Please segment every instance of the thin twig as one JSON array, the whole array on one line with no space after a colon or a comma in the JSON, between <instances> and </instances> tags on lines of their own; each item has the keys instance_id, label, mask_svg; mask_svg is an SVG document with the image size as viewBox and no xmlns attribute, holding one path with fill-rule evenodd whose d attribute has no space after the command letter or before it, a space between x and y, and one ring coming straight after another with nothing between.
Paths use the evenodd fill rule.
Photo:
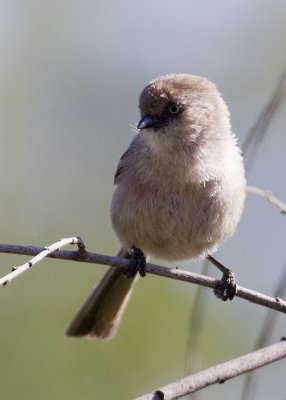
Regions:
<instances>
[{"instance_id":1,"label":"thin twig","mask_svg":"<svg viewBox=\"0 0 286 400\"><path fill-rule=\"evenodd\" d=\"M186 346L185 363L185 370L186 374L190 374L200 369L201 363L201 353L199 344L201 336L203 319L202 316L205 315L206 301L206 296L203 295L202 290L203 290L202 286L198 286L195 293L194 299L192 302L192 309L190 315L188 327L188 334ZM209 260L205 258L203 265L202 274L208 276L209 264Z\"/></svg>"},{"instance_id":2,"label":"thin twig","mask_svg":"<svg viewBox=\"0 0 286 400\"><path fill-rule=\"evenodd\" d=\"M246 170L246 175L249 175L250 170L258 151L260 145L266 133L271 121L279 107L286 93L286 68L267 106L263 110L248 134L243 148L245 168ZM198 335L196 327L202 325L205 313L198 311L197 313L193 306L190 322L191 330L188 338L188 342L193 344L198 342ZM248 192L253 193L262 197L277 207L278 207L282 214L286 213L286 205L279 200L275 198L272 194L253 187L247 187ZM201 289L197 289L197 293L195 299L195 304L200 305L203 301L203 293ZM188 360L188 364L193 366L197 359L196 352L197 346L195 346L194 354L192 354Z\"/></svg>"},{"instance_id":3,"label":"thin twig","mask_svg":"<svg viewBox=\"0 0 286 400\"><path fill-rule=\"evenodd\" d=\"M195 392L210 385L218 383L223 383L227 380L233 378L250 371L264 366L268 364L279 360L286 357L286 340L281 340L281 341L259 350L215 366L204 370L200 372L160 388L151 393L142 396L135 399L136 400L173 400Z\"/></svg>"},{"instance_id":4,"label":"thin twig","mask_svg":"<svg viewBox=\"0 0 286 400\"><path fill-rule=\"evenodd\" d=\"M251 186L247 186L246 189L247 192L253 194L257 195L268 201L270 203L276 207L280 210L281 214L286 214L286 204L281 201L274 196L270 191L265 191L256 187Z\"/></svg>"},{"instance_id":5,"label":"thin twig","mask_svg":"<svg viewBox=\"0 0 286 400\"><path fill-rule=\"evenodd\" d=\"M261 144L264 138L270 123L286 95L286 69L285 69L269 102L262 111L260 115L255 123L251 129L247 137L243 146L244 162L247 175L249 175L252 166L256 155Z\"/></svg>"},{"instance_id":6,"label":"thin twig","mask_svg":"<svg viewBox=\"0 0 286 400\"><path fill-rule=\"evenodd\" d=\"M255 350L267 345L275 324L278 316L278 314L273 312L272 310L268 310L265 317L260 333L256 341ZM253 399L255 397L254 395L257 384L257 379L255 379L256 374L252 373L246 375L243 388L241 400ZM286 290L286 266L285 266L281 275L278 280L277 288L275 291L275 297L281 297L285 296Z\"/></svg>"},{"instance_id":7,"label":"thin twig","mask_svg":"<svg viewBox=\"0 0 286 400\"><path fill-rule=\"evenodd\" d=\"M43 257L49 257L59 259L106 265L117 267L124 269L129 267L130 260L120 257L115 257L88 252L81 256L78 251L57 250L53 252L48 251ZM146 266L146 272L156 275L200 285L214 289L220 280L206 276L175 268L168 268L153 264L147 263ZM236 298L238 297L249 301L281 312L286 314L286 302L279 298L274 298L252 290L243 287L237 286ZM35 255L46 250L47 248L31 246L22 246L6 244L0 244L0 253ZM0 281L2 284L16 276L13 275L17 270L5 276ZM55 248L57 244L52 246Z\"/></svg>"},{"instance_id":8,"label":"thin twig","mask_svg":"<svg viewBox=\"0 0 286 400\"><path fill-rule=\"evenodd\" d=\"M37 251L36 256L29 261L22 265L18 267L13 267L11 272L0 279L0 285L5 286L10 283L12 279L16 278L24 272L31 268L36 264L41 261L46 257L51 255L54 252L65 246L70 245L77 244L78 248L77 255L78 253L78 257L83 257L85 254L85 247L80 237L72 237L63 239L49 246L43 248L39 251Z\"/></svg>"},{"instance_id":9,"label":"thin twig","mask_svg":"<svg viewBox=\"0 0 286 400\"><path fill-rule=\"evenodd\" d=\"M270 100L259 116L246 138L243 148L245 171L246 169L246 176L249 176L253 164L261 144L265 136L270 123L286 95L286 69L285 69L272 96ZM286 210L286 205L276 198L269 192L265 192L260 189L248 186L247 187L247 191L262 197L279 209L282 214L284 214ZM242 398L244 399L251 387L251 374L247 376L245 385L243 391ZM254 392L252 389L252 394L254 398ZM269 317L266 316L265 322ZM262 338L260 337L258 341Z\"/></svg>"}]
</instances>

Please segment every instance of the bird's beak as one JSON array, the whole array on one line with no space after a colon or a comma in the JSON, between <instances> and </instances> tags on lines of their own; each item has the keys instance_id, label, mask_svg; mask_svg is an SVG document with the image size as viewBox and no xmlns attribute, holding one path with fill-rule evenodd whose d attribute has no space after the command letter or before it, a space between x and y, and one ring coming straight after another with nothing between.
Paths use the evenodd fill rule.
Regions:
<instances>
[{"instance_id":1,"label":"bird's beak","mask_svg":"<svg viewBox=\"0 0 286 400\"><path fill-rule=\"evenodd\" d=\"M152 128L157 129L165 125L165 122L163 118L159 116L148 114L144 116L143 116L139 122L137 128L138 129L143 129Z\"/></svg>"}]
</instances>

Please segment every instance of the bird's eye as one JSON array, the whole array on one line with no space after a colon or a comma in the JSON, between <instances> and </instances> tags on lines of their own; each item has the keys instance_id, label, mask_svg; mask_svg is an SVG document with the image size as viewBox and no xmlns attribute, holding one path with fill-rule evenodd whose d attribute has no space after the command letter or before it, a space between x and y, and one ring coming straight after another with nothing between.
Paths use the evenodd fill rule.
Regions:
<instances>
[{"instance_id":1,"label":"bird's eye","mask_svg":"<svg viewBox=\"0 0 286 400\"><path fill-rule=\"evenodd\" d=\"M170 105L169 109L170 113L174 115L174 114L178 114L181 109L181 106L177 104L174 104Z\"/></svg>"}]
</instances>

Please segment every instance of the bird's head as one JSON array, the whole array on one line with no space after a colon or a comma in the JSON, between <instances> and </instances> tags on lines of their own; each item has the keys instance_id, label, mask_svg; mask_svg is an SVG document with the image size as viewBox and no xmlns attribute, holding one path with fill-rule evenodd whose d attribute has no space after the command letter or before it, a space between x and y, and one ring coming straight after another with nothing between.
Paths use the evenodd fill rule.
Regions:
<instances>
[{"instance_id":1,"label":"bird's head","mask_svg":"<svg viewBox=\"0 0 286 400\"><path fill-rule=\"evenodd\" d=\"M170 74L158 78L151 81L143 90L139 99L139 106L141 114L141 118L137 127L145 136L152 136L146 140L153 142L167 142L173 146L179 143L189 143L193 145L201 140L208 140L208 137L215 137L230 132L229 120L229 116L227 108L214 84L205 78L197 76L185 74Z\"/></svg>"}]
</instances>

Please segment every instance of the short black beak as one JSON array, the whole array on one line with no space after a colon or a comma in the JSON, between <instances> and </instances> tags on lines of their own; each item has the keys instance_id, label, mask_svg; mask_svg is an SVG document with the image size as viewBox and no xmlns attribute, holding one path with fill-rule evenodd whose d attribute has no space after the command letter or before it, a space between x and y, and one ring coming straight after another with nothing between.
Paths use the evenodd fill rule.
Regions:
<instances>
[{"instance_id":1,"label":"short black beak","mask_svg":"<svg viewBox=\"0 0 286 400\"><path fill-rule=\"evenodd\" d=\"M154 128L154 129L159 128L165 125L163 118L161 117L149 114L142 117L138 124L137 129L141 129Z\"/></svg>"}]
</instances>

